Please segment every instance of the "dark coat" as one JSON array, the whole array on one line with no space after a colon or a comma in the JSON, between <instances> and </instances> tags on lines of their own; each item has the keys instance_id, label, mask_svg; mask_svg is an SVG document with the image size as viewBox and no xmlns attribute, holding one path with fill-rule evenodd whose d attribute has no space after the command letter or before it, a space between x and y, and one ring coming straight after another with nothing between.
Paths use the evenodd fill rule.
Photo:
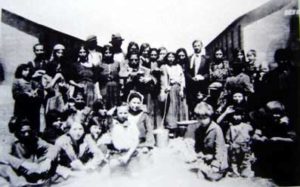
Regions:
<instances>
[{"instance_id":1,"label":"dark coat","mask_svg":"<svg viewBox=\"0 0 300 187\"><path fill-rule=\"evenodd\" d=\"M209 80L209 58L206 56L202 55L201 58L201 63L197 71L196 70L197 74L195 74L195 68L194 64L192 68L191 69L191 64L193 59L193 55L189 57L189 63L186 67L185 74L186 72L186 92L188 93L187 96L187 102L190 110L193 110L196 104L197 100L197 93L200 91L205 94L207 93L207 91ZM204 80L200 81L194 81L193 78L198 74L199 76L199 74L203 76L204 78Z\"/></svg>"},{"instance_id":2,"label":"dark coat","mask_svg":"<svg viewBox=\"0 0 300 187\"><path fill-rule=\"evenodd\" d=\"M209 78L209 58L206 56L202 55L201 58L201 63L197 71L197 74L202 74L200 75L204 76L205 80L208 80ZM196 54L194 54L189 57L189 63L186 67L187 78L188 80L186 81L193 81L192 78L195 77L195 67L194 65L191 69L191 63L194 63L192 62L193 56Z\"/></svg>"},{"instance_id":3,"label":"dark coat","mask_svg":"<svg viewBox=\"0 0 300 187\"><path fill-rule=\"evenodd\" d=\"M41 105L43 98L43 90L37 86L36 82L31 81L27 81L23 79L16 79L13 84L12 89L12 94L15 101L14 111L14 115L18 117L25 118L26 118L31 121L33 126L32 126L34 130L39 130L40 110ZM30 91L31 92L36 92L36 95L33 97L29 96Z\"/></svg>"}]
</instances>

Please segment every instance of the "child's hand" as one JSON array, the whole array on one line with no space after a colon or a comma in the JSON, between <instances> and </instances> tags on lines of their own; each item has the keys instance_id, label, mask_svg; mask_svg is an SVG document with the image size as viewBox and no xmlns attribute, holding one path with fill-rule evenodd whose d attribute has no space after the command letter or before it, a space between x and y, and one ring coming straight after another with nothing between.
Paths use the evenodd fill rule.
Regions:
<instances>
[{"instance_id":1,"label":"child's hand","mask_svg":"<svg viewBox=\"0 0 300 187\"><path fill-rule=\"evenodd\" d=\"M123 164L127 164L127 163L129 159L130 158L126 155L125 155L121 157L120 156L119 161Z\"/></svg>"},{"instance_id":2,"label":"child's hand","mask_svg":"<svg viewBox=\"0 0 300 187\"><path fill-rule=\"evenodd\" d=\"M35 72L32 76L32 78L40 77L44 75L46 73L45 70L39 70L35 71Z\"/></svg>"},{"instance_id":3,"label":"child's hand","mask_svg":"<svg viewBox=\"0 0 300 187\"><path fill-rule=\"evenodd\" d=\"M97 169L97 164L92 162L91 160L90 162L89 162L85 165L85 169L88 170L93 170Z\"/></svg>"},{"instance_id":4,"label":"child's hand","mask_svg":"<svg viewBox=\"0 0 300 187\"><path fill-rule=\"evenodd\" d=\"M279 123L282 124L288 125L289 123L289 118L286 116L285 116L281 118L280 119Z\"/></svg>"},{"instance_id":5,"label":"child's hand","mask_svg":"<svg viewBox=\"0 0 300 187\"><path fill-rule=\"evenodd\" d=\"M68 126L66 122L62 122L60 128L63 132L66 132L68 128Z\"/></svg>"},{"instance_id":6,"label":"child's hand","mask_svg":"<svg viewBox=\"0 0 300 187\"><path fill-rule=\"evenodd\" d=\"M52 165L51 164L51 160L49 159L47 159L45 160L39 164L39 166L38 170L41 172L45 171L49 171L50 170Z\"/></svg>"},{"instance_id":7,"label":"child's hand","mask_svg":"<svg viewBox=\"0 0 300 187\"><path fill-rule=\"evenodd\" d=\"M10 159L8 158L12 157L8 154L10 153L5 152L1 152L0 157L0 163L5 164L10 164Z\"/></svg>"},{"instance_id":8,"label":"child's hand","mask_svg":"<svg viewBox=\"0 0 300 187\"><path fill-rule=\"evenodd\" d=\"M175 84L175 79L174 81L171 77L170 79L170 84Z\"/></svg>"},{"instance_id":9,"label":"child's hand","mask_svg":"<svg viewBox=\"0 0 300 187\"><path fill-rule=\"evenodd\" d=\"M221 114L221 113L223 109L224 108L220 107L216 110L216 113Z\"/></svg>"},{"instance_id":10,"label":"child's hand","mask_svg":"<svg viewBox=\"0 0 300 187\"><path fill-rule=\"evenodd\" d=\"M166 94L167 93L171 90L171 87L169 85L165 90Z\"/></svg>"},{"instance_id":11,"label":"child's hand","mask_svg":"<svg viewBox=\"0 0 300 187\"><path fill-rule=\"evenodd\" d=\"M284 141L285 138L277 137L274 137L270 138L270 140L276 142L280 141Z\"/></svg>"},{"instance_id":12,"label":"child's hand","mask_svg":"<svg viewBox=\"0 0 300 187\"><path fill-rule=\"evenodd\" d=\"M56 129L60 129L62 125L62 122L61 121L57 121L53 123L53 125Z\"/></svg>"},{"instance_id":13,"label":"child's hand","mask_svg":"<svg viewBox=\"0 0 300 187\"><path fill-rule=\"evenodd\" d=\"M256 129L254 135L253 134L253 139L259 141L264 142L269 139L265 136L263 136L262 131L258 129Z\"/></svg>"},{"instance_id":14,"label":"child's hand","mask_svg":"<svg viewBox=\"0 0 300 187\"><path fill-rule=\"evenodd\" d=\"M197 158L203 159L204 155L202 152L200 152L197 154Z\"/></svg>"},{"instance_id":15,"label":"child's hand","mask_svg":"<svg viewBox=\"0 0 300 187\"><path fill-rule=\"evenodd\" d=\"M78 159L75 160L70 163L72 164L70 164L73 169L78 170L84 170L85 168L85 167L82 162Z\"/></svg>"},{"instance_id":16,"label":"child's hand","mask_svg":"<svg viewBox=\"0 0 300 187\"><path fill-rule=\"evenodd\" d=\"M230 114L235 112L235 111L232 105L230 106L228 106L225 111L226 114Z\"/></svg>"},{"instance_id":17,"label":"child's hand","mask_svg":"<svg viewBox=\"0 0 300 187\"><path fill-rule=\"evenodd\" d=\"M263 142L269 139L265 136L262 136L261 139Z\"/></svg>"},{"instance_id":18,"label":"child's hand","mask_svg":"<svg viewBox=\"0 0 300 187\"><path fill-rule=\"evenodd\" d=\"M25 92L25 94L29 97L33 97L33 92Z\"/></svg>"},{"instance_id":19,"label":"child's hand","mask_svg":"<svg viewBox=\"0 0 300 187\"><path fill-rule=\"evenodd\" d=\"M98 100L102 100L103 98L101 94L98 94L97 97Z\"/></svg>"},{"instance_id":20,"label":"child's hand","mask_svg":"<svg viewBox=\"0 0 300 187\"><path fill-rule=\"evenodd\" d=\"M143 83L147 83L151 81L151 78L149 77L144 77L143 79Z\"/></svg>"},{"instance_id":21,"label":"child's hand","mask_svg":"<svg viewBox=\"0 0 300 187\"><path fill-rule=\"evenodd\" d=\"M264 142L268 140L269 139L265 136L259 136L255 135L254 137L253 135L253 139L259 141Z\"/></svg>"},{"instance_id":22,"label":"child's hand","mask_svg":"<svg viewBox=\"0 0 300 187\"><path fill-rule=\"evenodd\" d=\"M184 98L184 94L183 90L180 90L179 95L181 98Z\"/></svg>"},{"instance_id":23,"label":"child's hand","mask_svg":"<svg viewBox=\"0 0 300 187\"><path fill-rule=\"evenodd\" d=\"M204 80L204 76L200 75L196 75L195 78L196 81L200 81Z\"/></svg>"},{"instance_id":24,"label":"child's hand","mask_svg":"<svg viewBox=\"0 0 300 187\"><path fill-rule=\"evenodd\" d=\"M79 83L75 85L77 86L77 87L81 89L85 88L84 87L84 84Z\"/></svg>"},{"instance_id":25,"label":"child's hand","mask_svg":"<svg viewBox=\"0 0 300 187\"><path fill-rule=\"evenodd\" d=\"M149 152L149 149L146 147L144 147L140 149L141 153L145 154Z\"/></svg>"},{"instance_id":26,"label":"child's hand","mask_svg":"<svg viewBox=\"0 0 300 187\"><path fill-rule=\"evenodd\" d=\"M212 160L213 159L213 155L211 154L205 154L204 156L203 154L203 159L206 161Z\"/></svg>"}]
</instances>

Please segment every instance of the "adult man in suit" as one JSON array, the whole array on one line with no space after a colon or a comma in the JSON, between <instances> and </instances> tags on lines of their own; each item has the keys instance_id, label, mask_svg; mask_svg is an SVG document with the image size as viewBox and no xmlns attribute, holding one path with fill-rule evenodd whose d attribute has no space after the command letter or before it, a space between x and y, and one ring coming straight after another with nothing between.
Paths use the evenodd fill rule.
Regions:
<instances>
[{"instance_id":1,"label":"adult man in suit","mask_svg":"<svg viewBox=\"0 0 300 187\"><path fill-rule=\"evenodd\" d=\"M199 92L203 93L198 95L206 94L207 92L208 83L209 79L209 68L208 57L207 57L201 53L203 45L202 41L200 40L194 40L192 44L194 50L194 54L192 54L189 58L189 63L187 69L186 67L187 96L187 100L189 107L189 111L193 111L193 110L197 103L197 96Z\"/></svg>"}]
</instances>

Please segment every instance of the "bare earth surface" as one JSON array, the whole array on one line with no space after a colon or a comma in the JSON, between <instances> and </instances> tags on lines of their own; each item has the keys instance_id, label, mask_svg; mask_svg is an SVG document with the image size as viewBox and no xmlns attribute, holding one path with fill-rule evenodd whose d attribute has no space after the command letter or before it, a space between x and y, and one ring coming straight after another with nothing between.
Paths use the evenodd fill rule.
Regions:
<instances>
[{"instance_id":1,"label":"bare earth surface","mask_svg":"<svg viewBox=\"0 0 300 187\"><path fill-rule=\"evenodd\" d=\"M153 152L151 159L147 158L136 164L139 166L129 172L112 172L109 165L106 165L99 171L91 173L82 173L78 176L53 186L87 187L98 186L112 187L114 186L131 187L135 186L140 187L188 187L205 186L212 187L217 186L236 187L245 186L252 187L275 186L270 180L259 178L246 179L242 178L230 178L228 177L218 182L209 182L202 179L198 179L195 172L192 167L184 162L180 155L169 149L162 149L156 148ZM13 136L9 134L7 126L9 120L13 112L13 100L11 94L11 80L10 80L0 84L0 151L7 151L11 142L13 141Z\"/></svg>"},{"instance_id":2,"label":"bare earth surface","mask_svg":"<svg viewBox=\"0 0 300 187\"><path fill-rule=\"evenodd\" d=\"M101 171L88 174L82 174L83 177L76 177L56 186L78 187L87 186L95 187L100 185L108 187L120 186L125 187L130 187L134 186L143 187L195 187L199 186L212 187L216 186L229 187L239 187L243 186L252 187L275 186L273 183L268 180L259 178L246 179L242 178L225 178L217 182L211 182L197 178L194 167L185 163L180 155L168 148L162 149L156 148L153 152L152 159L144 160L139 162L135 162L135 169L126 173L116 172L117 171L112 172L109 165L104 166Z\"/></svg>"},{"instance_id":3,"label":"bare earth surface","mask_svg":"<svg viewBox=\"0 0 300 187\"><path fill-rule=\"evenodd\" d=\"M13 138L10 134L7 127L9 127L7 125L10 118L13 113L13 106L14 102L12 98L11 89L11 83L13 81L6 81L1 84L0 85L0 139L1 147L4 145L6 145L11 142Z\"/></svg>"}]
</instances>

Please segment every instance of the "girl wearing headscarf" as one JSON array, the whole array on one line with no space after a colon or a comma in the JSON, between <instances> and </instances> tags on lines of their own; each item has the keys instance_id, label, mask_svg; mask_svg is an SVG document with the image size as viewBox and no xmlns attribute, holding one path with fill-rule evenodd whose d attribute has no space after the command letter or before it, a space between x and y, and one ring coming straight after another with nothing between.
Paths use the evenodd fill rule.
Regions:
<instances>
[{"instance_id":1,"label":"girl wearing headscarf","mask_svg":"<svg viewBox=\"0 0 300 187\"><path fill-rule=\"evenodd\" d=\"M139 93L134 91L132 91L129 95L127 101L129 108L128 119L130 123L137 126L139 130L139 147L148 148L152 148L154 145L153 124L151 119L148 114L144 111L142 109L142 105L144 97Z\"/></svg>"},{"instance_id":2,"label":"girl wearing headscarf","mask_svg":"<svg viewBox=\"0 0 300 187\"><path fill-rule=\"evenodd\" d=\"M66 79L68 69L67 66L68 65L66 61L65 54L65 46L61 44L58 44L54 45L52 53L50 59L49 63L46 66L46 74L53 78L59 73L63 75Z\"/></svg>"}]
</instances>

